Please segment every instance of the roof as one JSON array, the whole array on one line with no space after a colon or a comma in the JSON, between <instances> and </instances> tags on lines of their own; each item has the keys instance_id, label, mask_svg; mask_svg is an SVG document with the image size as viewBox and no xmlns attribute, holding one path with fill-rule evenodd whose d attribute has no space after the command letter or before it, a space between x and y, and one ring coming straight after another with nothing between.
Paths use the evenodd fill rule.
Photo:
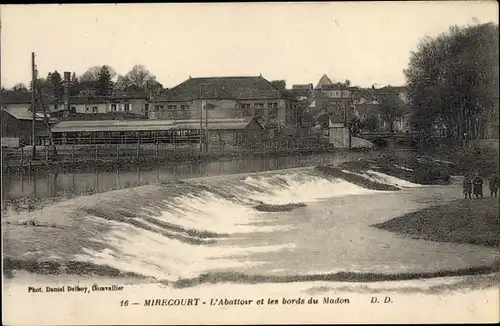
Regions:
<instances>
[{"instance_id":1,"label":"roof","mask_svg":"<svg viewBox=\"0 0 500 326\"><path fill-rule=\"evenodd\" d=\"M311 83L309 84L300 84L292 85L292 90L312 90L313 88L313 84Z\"/></svg>"},{"instance_id":2,"label":"roof","mask_svg":"<svg viewBox=\"0 0 500 326\"><path fill-rule=\"evenodd\" d=\"M33 116L32 112L29 107L24 107L18 108L20 107L16 108L4 108L3 110L15 118L19 120L33 120ZM36 115L36 121L43 121L44 117L43 113L37 112Z\"/></svg>"},{"instance_id":3,"label":"roof","mask_svg":"<svg viewBox=\"0 0 500 326\"><path fill-rule=\"evenodd\" d=\"M324 74L320 79L317 84L316 89L320 89L321 88L325 85L330 85L334 84L332 82L326 74Z\"/></svg>"},{"instance_id":4,"label":"roof","mask_svg":"<svg viewBox=\"0 0 500 326\"><path fill-rule=\"evenodd\" d=\"M273 87L271 83L261 76L255 77L209 77L191 78L169 90L162 98L169 101L188 101L199 98L201 93L203 97L210 99L276 99L283 95ZM206 87L202 92L201 87Z\"/></svg>"},{"instance_id":5,"label":"roof","mask_svg":"<svg viewBox=\"0 0 500 326\"><path fill-rule=\"evenodd\" d=\"M143 115L130 112L117 112L95 113L90 114L88 113L76 113L72 112L74 113L69 113L69 116L65 120L109 120L124 119L128 120L139 119L146 120L144 119L148 119Z\"/></svg>"},{"instance_id":6,"label":"roof","mask_svg":"<svg viewBox=\"0 0 500 326\"><path fill-rule=\"evenodd\" d=\"M200 120L100 120L98 121L61 121L52 128L52 132L95 132L104 131L109 132L132 131L147 131L170 130L200 130ZM208 130L240 130L246 128L254 118L227 119L210 119L208 122ZM261 128L263 127L259 124Z\"/></svg>"}]
</instances>

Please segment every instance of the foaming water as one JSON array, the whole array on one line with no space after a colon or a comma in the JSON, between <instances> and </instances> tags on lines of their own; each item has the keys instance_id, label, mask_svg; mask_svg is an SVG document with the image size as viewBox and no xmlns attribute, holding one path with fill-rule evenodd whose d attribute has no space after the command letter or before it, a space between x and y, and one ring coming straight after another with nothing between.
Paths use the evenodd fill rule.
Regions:
<instances>
[{"instance_id":1,"label":"foaming water","mask_svg":"<svg viewBox=\"0 0 500 326\"><path fill-rule=\"evenodd\" d=\"M348 173L360 176L368 180L384 184L391 185L395 186L399 188L410 188L425 187L422 185L414 183L392 176L377 171L371 170L367 170L362 173L358 173L346 170L342 170L342 172Z\"/></svg>"},{"instance_id":2,"label":"foaming water","mask_svg":"<svg viewBox=\"0 0 500 326\"><path fill-rule=\"evenodd\" d=\"M90 248L83 248L84 253L75 255L75 260L111 266L125 272L131 272L163 280L175 281L181 277L194 277L204 271L219 268L250 267L260 263L234 259L233 256L243 256L250 253L275 251L293 249L295 245L291 244L257 247L238 248L210 246L195 246L173 239L168 238L156 233L115 222L109 221L113 229L104 236L93 240L106 246L104 250L97 250Z\"/></svg>"},{"instance_id":3,"label":"foaming water","mask_svg":"<svg viewBox=\"0 0 500 326\"><path fill-rule=\"evenodd\" d=\"M373 219L376 214L387 215L388 211L406 213L397 193L367 189L338 178L326 177L311 168L218 177L210 180L192 180L159 185L147 188L135 188L110 194L99 195L54 209L54 215L42 214L47 219L59 220L64 218L70 222L60 228L18 227L18 233L11 236L7 251L15 252L7 256L22 260L40 260L76 261L101 266L105 265L121 271L168 281L197 277L206 272L233 271L278 274L288 272L302 274L303 265L293 268L289 265L298 263L297 256L304 260L301 264L313 264L311 257L320 257L325 263L316 270L331 273L335 271L356 270L363 272L383 273L397 268L399 264L391 260L382 262L371 269L363 262L366 256L362 252L372 249L382 237L390 237L386 233L361 228L360 217ZM374 171L365 171L361 175L379 182L406 188L420 186ZM293 212L258 212L254 207L262 203L271 204L307 203L305 206L297 206ZM340 251L333 265L328 253L343 247L355 247L361 250L358 256ZM380 196L394 200L393 206L380 208ZM325 239L329 239L332 248L323 251ZM46 232L46 238L38 236L42 232ZM343 205L351 205L349 209L343 209ZM356 259L362 260L358 267Z\"/></svg>"},{"instance_id":4,"label":"foaming water","mask_svg":"<svg viewBox=\"0 0 500 326\"><path fill-rule=\"evenodd\" d=\"M305 173L295 172L290 174L266 176L248 177L243 180L244 183L256 187L262 191L252 191L249 195L252 199L272 204L283 204L301 202L311 202L326 198L342 196L366 194L377 192L375 191L361 187L340 179L327 179L313 173Z\"/></svg>"}]
</instances>

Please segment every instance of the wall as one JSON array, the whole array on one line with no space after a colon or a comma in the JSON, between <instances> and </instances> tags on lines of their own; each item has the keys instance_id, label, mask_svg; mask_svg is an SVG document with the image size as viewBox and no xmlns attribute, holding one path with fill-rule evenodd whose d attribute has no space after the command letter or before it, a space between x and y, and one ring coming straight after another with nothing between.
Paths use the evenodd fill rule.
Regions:
<instances>
[{"instance_id":1,"label":"wall","mask_svg":"<svg viewBox=\"0 0 500 326\"><path fill-rule=\"evenodd\" d=\"M330 143L334 145L334 148L340 148L345 149L349 148L349 133L348 128L343 128L331 127L330 129L329 127L330 135Z\"/></svg>"},{"instance_id":2,"label":"wall","mask_svg":"<svg viewBox=\"0 0 500 326\"><path fill-rule=\"evenodd\" d=\"M19 142L24 145L31 144L32 136L32 120L19 120L15 118L6 112L2 110L1 113L2 137L10 137L19 138ZM43 121L36 121L35 126L35 134L46 130L45 126Z\"/></svg>"},{"instance_id":3,"label":"wall","mask_svg":"<svg viewBox=\"0 0 500 326\"><path fill-rule=\"evenodd\" d=\"M125 112L125 103L129 104L129 112L144 115L145 111L146 100L142 99L129 99L125 100L120 99L116 100L111 100L108 102L93 103L90 101L87 103L81 103L81 99L76 103L71 103L70 99L70 109L73 108L76 113L85 113L90 114L94 113L93 111L93 107L97 107L97 113L120 112ZM52 111L56 110L55 104L49 105L49 110ZM64 108L63 104L57 104L57 110L60 110ZM116 110L117 111L113 110L113 105L116 105Z\"/></svg>"}]
</instances>

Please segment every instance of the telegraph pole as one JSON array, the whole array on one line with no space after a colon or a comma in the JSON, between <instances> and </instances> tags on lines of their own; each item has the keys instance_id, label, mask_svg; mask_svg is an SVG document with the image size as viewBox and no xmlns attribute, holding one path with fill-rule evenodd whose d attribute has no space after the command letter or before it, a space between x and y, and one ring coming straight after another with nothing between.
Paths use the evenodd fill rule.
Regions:
<instances>
[{"instance_id":1,"label":"telegraph pole","mask_svg":"<svg viewBox=\"0 0 500 326\"><path fill-rule=\"evenodd\" d=\"M32 87L31 92L32 97L31 101L32 117L32 160L34 160L36 155L35 135L35 131L36 109L36 80L35 59L35 54L36 53L32 52L31 68L32 72Z\"/></svg>"},{"instance_id":2,"label":"telegraph pole","mask_svg":"<svg viewBox=\"0 0 500 326\"><path fill-rule=\"evenodd\" d=\"M202 90L202 84L200 84L200 98L199 96L200 102L200 153L202 152L203 148L203 136L202 138L203 130L203 109Z\"/></svg>"},{"instance_id":3,"label":"telegraph pole","mask_svg":"<svg viewBox=\"0 0 500 326\"><path fill-rule=\"evenodd\" d=\"M207 96L208 90L208 85L209 84L205 85L205 151L208 152L208 132L209 134L208 125L208 100Z\"/></svg>"}]
</instances>

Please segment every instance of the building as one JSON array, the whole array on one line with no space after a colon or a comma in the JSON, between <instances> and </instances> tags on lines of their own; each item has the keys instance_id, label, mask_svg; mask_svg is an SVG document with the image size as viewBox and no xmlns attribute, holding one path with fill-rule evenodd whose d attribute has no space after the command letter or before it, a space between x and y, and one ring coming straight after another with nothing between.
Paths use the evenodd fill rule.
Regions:
<instances>
[{"instance_id":1,"label":"building","mask_svg":"<svg viewBox=\"0 0 500 326\"><path fill-rule=\"evenodd\" d=\"M263 126L274 125L279 129L286 125L295 125L297 121L296 107L297 103L296 99L288 94L273 87L271 83L261 76L255 77L221 77L191 78L169 90L164 95L151 98L150 102L149 118L154 119L197 119L203 114L202 107L209 107L208 113L209 119L234 118L244 118L255 117Z\"/></svg>"},{"instance_id":2,"label":"building","mask_svg":"<svg viewBox=\"0 0 500 326\"><path fill-rule=\"evenodd\" d=\"M32 136L33 118L32 111L27 107L22 108L20 107L7 107L0 111L1 123L1 129L2 147L12 147L16 148L22 146L32 144ZM42 131L46 131L43 114L41 113L36 113L35 120L35 133L38 133Z\"/></svg>"},{"instance_id":3,"label":"building","mask_svg":"<svg viewBox=\"0 0 500 326\"><path fill-rule=\"evenodd\" d=\"M262 125L254 118L235 118L231 119L212 119L208 121L203 121L203 129L200 134L200 120L167 120L159 119L137 120L62 121L53 126L52 135L56 144L108 144L113 143L117 144L124 143L170 143L174 144L191 143L197 144L208 139L209 146L222 144L243 145L260 142L263 129ZM208 138L204 137L207 129Z\"/></svg>"},{"instance_id":4,"label":"building","mask_svg":"<svg viewBox=\"0 0 500 326\"><path fill-rule=\"evenodd\" d=\"M148 109L149 107L149 94L146 92L117 92L107 96L73 96L69 98L69 113L86 114L100 114L120 112L133 113L145 116L149 115ZM57 112L57 116L62 117L65 110L63 100L57 100L51 102L49 105L50 112Z\"/></svg>"},{"instance_id":5,"label":"building","mask_svg":"<svg viewBox=\"0 0 500 326\"><path fill-rule=\"evenodd\" d=\"M292 93L297 97L299 101L310 99L309 98L312 94L314 88L312 83L309 84L304 84L292 85L292 89L288 91Z\"/></svg>"}]
</instances>

